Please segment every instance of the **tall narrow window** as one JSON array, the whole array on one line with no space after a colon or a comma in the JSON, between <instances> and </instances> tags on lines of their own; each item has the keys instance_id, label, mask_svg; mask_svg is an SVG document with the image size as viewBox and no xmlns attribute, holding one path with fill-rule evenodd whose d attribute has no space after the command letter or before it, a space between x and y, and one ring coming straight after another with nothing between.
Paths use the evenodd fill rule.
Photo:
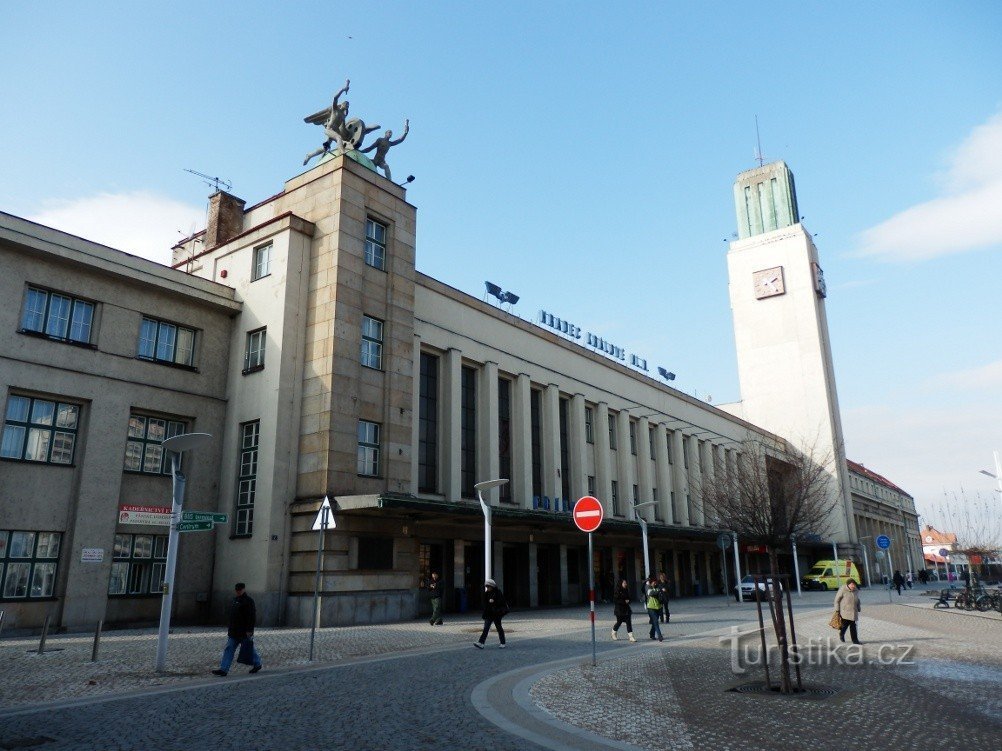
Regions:
<instances>
[{"instance_id":1,"label":"tall narrow window","mask_svg":"<svg viewBox=\"0 0 1002 751\"><path fill-rule=\"evenodd\" d=\"M366 222L366 236L364 252L364 260L367 265L385 271L386 237L386 226L370 218Z\"/></svg>"},{"instance_id":2,"label":"tall narrow window","mask_svg":"<svg viewBox=\"0 0 1002 751\"><path fill-rule=\"evenodd\" d=\"M0 441L0 457L35 462L69 465L73 463L80 407L76 405L12 394L8 398L2 437Z\"/></svg>"},{"instance_id":3,"label":"tall narrow window","mask_svg":"<svg viewBox=\"0 0 1002 751\"><path fill-rule=\"evenodd\" d=\"M437 491L438 385L438 370L439 358L434 355L422 352L420 356L419 415L418 488L420 492L436 493Z\"/></svg>"},{"instance_id":4,"label":"tall narrow window","mask_svg":"<svg viewBox=\"0 0 1002 751\"><path fill-rule=\"evenodd\" d=\"M21 323L21 331L42 334L52 339L86 344L90 342L92 325L95 305L91 302L79 299L63 294L29 286L26 292Z\"/></svg>"},{"instance_id":5,"label":"tall narrow window","mask_svg":"<svg viewBox=\"0 0 1002 751\"><path fill-rule=\"evenodd\" d=\"M475 498L476 468L476 369L469 367L462 367L461 373L461 492L463 497Z\"/></svg>"},{"instance_id":6,"label":"tall narrow window","mask_svg":"<svg viewBox=\"0 0 1002 751\"><path fill-rule=\"evenodd\" d=\"M357 473L362 476L378 477L380 469L380 427L378 423L360 420L358 426Z\"/></svg>"},{"instance_id":7,"label":"tall narrow window","mask_svg":"<svg viewBox=\"0 0 1002 751\"><path fill-rule=\"evenodd\" d=\"M141 325L137 358L163 363L169 363L189 366L193 364L195 333L193 329L144 316Z\"/></svg>"},{"instance_id":8,"label":"tall narrow window","mask_svg":"<svg viewBox=\"0 0 1002 751\"><path fill-rule=\"evenodd\" d=\"M617 450L616 422L616 418L614 414L608 414L609 446L611 450Z\"/></svg>"},{"instance_id":9,"label":"tall narrow window","mask_svg":"<svg viewBox=\"0 0 1002 751\"><path fill-rule=\"evenodd\" d=\"M587 478L587 494L594 497L596 491L596 480L595 476L588 475Z\"/></svg>"},{"instance_id":10,"label":"tall narrow window","mask_svg":"<svg viewBox=\"0 0 1002 751\"><path fill-rule=\"evenodd\" d=\"M165 452L162 445L164 440L187 432L185 423L181 421L132 413L129 418L124 471L158 475L171 475L172 469L169 452Z\"/></svg>"},{"instance_id":11,"label":"tall narrow window","mask_svg":"<svg viewBox=\"0 0 1002 751\"><path fill-rule=\"evenodd\" d=\"M383 325L383 321L367 316L363 316L361 351L361 362L364 366L376 369L382 369Z\"/></svg>"},{"instance_id":12,"label":"tall narrow window","mask_svg":"<svg viewBox=\"0 0 1002 751\"><path fill-rule=\"evenodd\" d=\"M590 444L594 444L594 408L587 406L585 408L585 430L586 442Z\"/></svg>"},{"instance_id":13,"label":"tall narrow window","mask_svg":"<svg viewBox=\"0 0 1002 751\"><path fill-rule=\"evenodd\" d=\"M621 515L618 490L618 482L614 480L611 483L611 493L612 497L611 499L612 511L614 515Z\"/></svg>"},{"instance_id":14,"label":"tall narrow window","mask_svg":"<svg viewBox=\"0 0 1002 751\"><path fill-rule=\"evenodd\" d=\"M262 246L256 247L253 252L253 259L252 282L271 274L271 268L273 247L271 243Z\"/></svg>"},{"instance_id":15,"label":"tall narrow window","mask_svg":"<svg viewBox=\"0 0 1002 751\"><path fill-rule=\"evenodd\" d=\"M264 369L265 362L266 340L267 328L262 328L247 333L244 363L244 374Z\"/></svg>"},{"instance_id":16,"label":"tall narrow window","mask_svg":"<svg viewBox=\"0 0 1002 751\"><path fill-rule=\"evenodd\" d=\"M539 390L531 390L530 397L531 429L532 482L532 491L534 496L542 496L542 457L541 434L541 399Z\"/></svg>"},{"instance_id":17,"label":"tall narrow window","mask_svg":"<svg viewBox=\"0 0 1002 751\"><path fill-rule=\"evenodd\" d=\"M669 466L673 464L673 450L672 446L673 438L673 431L669 430L666 433L666 443L668 462Z\"/></svg>"},{"instance_id":18,"label":"tall narrow window","mask_svg":"<svg viewBox=\"0 0 1002 751\"><path fill-rule=\"evenodd\" d=\"M651 461L656 459L655 446L655 436L656 432L653 427L649 429L649 453Z\"/></svg>"},{"instance_id":19,"label":"tall narrow window","mask_svg":"<svg viewBox=\"0 0 1002 751\"><path fill-rule=\"evenodd\" d=\"M499 444L498 450L500 478L511 478L512 459L511 454L511 380L499 376L498 383ZM512 482L499 487L499 501L511 503L513 499L511 488Z\"/></svg>"},{"instance_id":20,"label":"tall narrow window","mask_svg":"<svg viewBox=\"0 0 1002 751\"><path fill-rule=\"evenodd\" d=\"M240 449L234 535L238 537L248 537L252 535L254 506L256 495L256 486L260 432L260 420L241 424L240 435Z\"/></svg>"},{"instance_id":21,"label":"tall narrow window","mask_svg":"<svg viewBox=\"0 0 1002 751\"><path fill-rule=\"evenodd\" d=\"M637 455L638 451L637 440L637 423L631 420L629 423L629 429L630 449L632 455Z\"/></svg>"},{"instance_id":22,"label":"tall narrow window","mask_svg":"<svg viewBox=\"0 0 1002 751\"><path fill-rule=\"evenodd\" d=\"M569 442L568 411L570 400L562 397L559 401L559 427L560 449L561 481L561 494L563 499L569 502L571 492L570 487Z\"/></svg>"}]
</instances>

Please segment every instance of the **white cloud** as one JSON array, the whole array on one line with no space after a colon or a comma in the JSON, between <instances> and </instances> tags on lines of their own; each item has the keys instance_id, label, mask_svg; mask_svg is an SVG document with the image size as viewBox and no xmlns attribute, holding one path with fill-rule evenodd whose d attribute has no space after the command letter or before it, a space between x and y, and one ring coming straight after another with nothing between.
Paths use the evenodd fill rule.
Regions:
<instances>
[{"instance_id":1,"label":"white cloud","mask_svg":"<svg viewBox=\"0 0 1002 751\"><path fill-rule=\"evenodd\" d=\"M1001 112L973 130L951 155L946 171L940 178L943 185L943 195L903 210L881 223L862 232L859 237L859 253L894 261L913 261L989 247L1002 241L1002 118Z\"/></svg>"},{"instance_id":2,"label":"white cloud","mask_svg":"<svg viewBox=\"0 0 1002 751\"><path fill-rule=\"evenodd\" d=\"M938 377L939 382L967 389L1002 389L1002 360L998 360L975 368L947 373Z\"/></svg>"},{"instance_id":3,"label":"white cloud","mask_svg":"<svg viewBox=\"0 0 1002 751\"><path fill-rule=\"evenodd\" d=\"M202 228L205 220L205 210L146 190L115 194L107 193L50 204L28 219L138 256L169 265L171 258L171 247L180 239L190 233L193 227Z\"/></svg>"}]
</instances>

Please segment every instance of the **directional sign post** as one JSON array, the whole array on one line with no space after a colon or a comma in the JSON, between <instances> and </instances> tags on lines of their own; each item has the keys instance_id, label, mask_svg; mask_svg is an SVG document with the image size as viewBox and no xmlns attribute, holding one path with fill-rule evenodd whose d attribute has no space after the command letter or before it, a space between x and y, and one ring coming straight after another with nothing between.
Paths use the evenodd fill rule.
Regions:
<instances>
[{"instance_id":1,"label":"directional sign post","mask_svg":"<svg viewBox=\"0 0 1002 751\"><path fill-rule=\"evenodd\" d=\"M592 533L600 526L604 516L604 510L600 501L592 496L585 496L576 501L572 516L577 527L588 534L588 560L590 615L591 624L593 655L593 666L597 665L596 651L594 570Z\"/></svg>"},{"instance_id":2,"label":"directional sign post","mask_svg":"<svg viewBox=\"0 0 1002 751\"><path fill-rule=\"evenodd\" d=\"M875 539L876 546L881 550L886 552L888 559L888 571L890 575L888 581L888 595L889 605L892 601L891 590L893 583L893 561L890 550L891 542L891 538L886 535L878 535Z\"/></svg>"},{"instance_id":3,"label":"directional sign post","mask_svg":"<svg viewBox=\"0 0 1002 751\"><path fill-rule=\"evenodd\" d=\"M327 529L336 527L329 498L326 494L311 528L318 533L317 568L316 572L314 598L314 612L311 627L309 654L309 660L313 661L314 651L315 632L320 623L321 603L320 590L323 562L324 540Z\"/></svg>"}]
</instances>

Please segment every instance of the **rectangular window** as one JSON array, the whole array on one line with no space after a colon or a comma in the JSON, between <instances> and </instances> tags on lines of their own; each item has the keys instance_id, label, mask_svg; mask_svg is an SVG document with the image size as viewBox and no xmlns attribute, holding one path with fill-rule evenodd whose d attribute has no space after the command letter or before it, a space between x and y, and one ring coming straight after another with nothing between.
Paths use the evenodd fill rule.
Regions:
<instances>
[{"instance_id":1,"label":"rectangular window","mask_svg":"<svg viewBox=\"0 0 1002 751\"><path fill-rule=\"evenodd\" d=\"M0 600L27 600L52 598L61 544L61 533L42 531L16 531L0 530Z\"/></svg>"},{"instance_id":2,"label":"rectangular window","mask_svg":"<svg viewBox=\"0 0 1002 751\"><path fill-rule=\"evenodd\" d=\"M393 537L358 537L358 569L367 570L393 570Z\"/></svg>"},{"instance_id":3,"label":"rectangular window","mask_svg":"<svg viewBox=\"0 0 1002 751\"><path fill-rule=\"evenodd\" d=\"M380 433L380 424L359 419L357 434L358 439L357 458L357 473L362 476L379 477Z\"/></svg>"},{"instance_id":4,"label":"rectangular window","mask_svg":"<svg viewBox=\"0 0 1002 751\"><path fill-rule=\"evenodd\" d=\"M656 432L654 428L649 428L649 453L651 461L656 459L655 446L655 436Z\"/></svg>"},{"instance_id":5,"label":"rectangular window","mask_svg":"<svg viewBox=\"0 0 1002 751\"><path fill-rule=\"evenodd\" d=\"M475 498L476 471L476 369L469 367L462 367L461 372L461 490L463 497Z\"/></svg>"},{"instance_id":6,"label":"rectangular window","mask_svg":"<svg viewBox=\"0 0 1002 751\"><path fill-rule=\"evenodd\" d=\"M169 452L164 451L162 444L164 440L187 432L186 424L181 421L132 413L129 419L124 471L158 475L170 475L172 470Z\"/></svg>"},{"instance_id":7,"label":"rectangular window","mask_svg":"<svg viewBox=\"0 0 1002 751\"><path fill-rule=\"evenodd\" d=\"M270 275L271 271L271 263L272 259L273 245L270 243L253 249L253 257L252 282L266 276Z\"/></svg>"},{"instance_id":8,"label":"rectangular window","mask_svg":"<svg viewBox=\"0 0 1002 751\"><path fill-rule=\"evenodd\" d=\"M437 493L437 442L438 432L437 409L438 383L438 368L439 358L434 355L422 352L420 356L419 426L418 492Z\"/></svg>"},{"instance_id":9,"label":"rectangular window","mask_svg":"<svg viewBox=\"0 0 1002 751\"><path fill-rule=\"evenodd\" d=\"M361 362L364 366L376 369L382 369L383 325L383 321L367 316L363 316L361 351Z\"/></svg>"},{"instance_id":10,"label":"rectangular window","mask_svg":"<svg viewBox=\"0 0 1002 751\"><path fill-rule=\"evenodd\" d=\"M618 482L614 480L611 483L611 501L612 511L614 515L621 515L618 493Z\"/></svg>"},{"instance_id":11,"label":"rectangular window","mask_svg":"<svg viewBox=\"0 0 1002 751\"><path fill-rule=\"evenodd\" d=\"M585 406L585 432L586 442L590 444L594 444L594 411L592 407Z\"/></svg>"},{"instance_id":12,"label":"rectangular window","mask_svg":"<svg viewBox=\"0 0 1002 751\"><path fill-rule=\"evenodd\" d=\"M21 331L42 334L54 340L89 344L95 307L94 303L55 292L29 286L26 292L21 323Z\"/></svg>"},{"instance_id":13,"label":"rectangular window","mask_svg":"<svg viewBox=\"0 0 1002 751\"><path fill-rule=\"evenodd\" d=\"M531 436L532 482L532 490L533 496L542 496L542 457L541 434L541 398L539 390L532 390L530 394Z\"/></svg>"},{"instance_id":14,"label":"rectangular window","mask_svg":"<svg viewBox=\"0 0 1002 751\"><path fill-rule=\"evenodd\" d=\"M561 478L561 495L565 501L569 501L571 492L570 487L569 446L569 435L568 416L570 400L562 397L559 401L560 472Z\"/></svg>"},{"instance_id":15,"label":"rectangular window","mask_svg":"<svg viewBox=\"0 0 1002 751\"><path fill-rule=\"evenodd\" d=\"M673 464L673 451L672 447L673 437L673 431L669 430L666 433L666 444L668 460L668 464L671 465Z\"/></svg>"},{"instance_id":16,"label":"rectangular window","mask_svg":"<svg viewBox=\"0 0 1002 751\"><path fill-rule=\"evenodd\" d=\"M632 487L632 498L633 504L635 507L638 502L639 504L639 487L635 483Z\"/></svg>"},{"instance_id":17,"label":"rectangular window","mask_svg":"<svg viewBox=\"0 0 1002 751\"><path fill-rule=\"evenodd\" d=\"M247 333L246 338L246 344L243 373L245 374L263 369L265 364L266 332L266 328L262 328Z\"/></svg>"},{"instance_id":18,"label":"rectangular window","mask_svg":"<svg viewBox=\"0 0 1002 751\"><path fill-rule=\"evenodd\" d=\"M682 444L682 452L683 464L685 469L689 469L689 443L683 435Z\"/></svg>"},{"instance_id":19,"label":"rectangular window","mask_svg":"<svg viewBox=\"0 0 1002 751\"><path fill-rule=\"evenodd\" d=\"M366 235L364 253L365 264L380 270L385 270L386 237L387 227L369 217L366 221Z\"/></svg>"},{"instance_id":20,"label":"rectangular window","mask_svg":"<svg viewBox=\"0 0 1002 751\"><path fill-rule=\"evenodd\" d=\"M633 421L629 421L629 427L630 449L632 455L637 455L637 423Z\"/></svg>"},{"instance_id":21,"label":"rectangular window","mask_svg":"<svg viewBox=\"0 0 1002 751\"><path fill-rule=\"evenodd\" d=\"M77 405L11 394L8 398L2 437L0 441L0 457L5 458L54 464L71 465L73 461L78 426L80 407Z\"/></svg>"},{"instance_id":22,"label":"rectangular window","mask_svg":"<svg viewBox=\"0 0 1002 751\"><path fill-rule=\"evenodd\" d=\"M144 316L141 325L137 358L157 362L189 366L193 365L195 330L190 328Z\"/></svg>"},{"instance_id":23,"label":"rectangular window","mask_svg":"<svg viewBox=\"0 0 1002 751\"><path fill-rule=\"evenodd\" d=\"M617 450L616 429L616 419L615 415L610 413L608 416L608 421L609 443L610 450Z\"/></svg>"},{"instance_id":24,"label":"rectangular window","mask_svg":"<svg viewBox=\"0 0 1002 751\"><path fill-rule=\"evenodd\" d=\"M596 480L595 476L587 476L587 494L594 497L596 490Z\"/></svg>"},{"instance_id":25,"label":"rectangular window","mask_svg":"<svg viewBox=\"0 0 1002 751\"><path fill-rule=\"evenodd\" d=\"M260 435L260 420L242 424L240 431L240 448L235 509L234 537L248 537L252 535L254 506L256 497L256 481Z\"/></svg>"},{"instance_id":26,"label":"rectangular window","mask_svg":"<svg viewBox=\"0 0 1002 751\"><path fill-rule=\"evenodd\" d=\"M114 539L112 567L108 590L109 596L140 596L161 594L166 564L168 535L130 534L116 534Z\"/></svg>"},{"instance_id":27,"label":"rectangular window","mask_svg":"<svg viewBox=\"0 0 1002 751\"><path fill-rule=\"evenodd\" d=\"M499 470L501 478L511 478L512 459L511 454L511 380L499 376L498 381L499 446L498 450L499 458ZM509 503L513 502L511 487L511 482L499 487L499 501Z\"/></svg>"},{"instance_id":28,"label":"rectangular window","mask_svg":"<svg viewBox=\"0 0 1002 751\"><path fill-rule=\"evenodd\" d=\"M662 521L662 516L660 504L658 502L658 488L652 488L652 500L655 505L653 506L654 510L654 517L656 521Z\"/></svg>"}]
</instances>

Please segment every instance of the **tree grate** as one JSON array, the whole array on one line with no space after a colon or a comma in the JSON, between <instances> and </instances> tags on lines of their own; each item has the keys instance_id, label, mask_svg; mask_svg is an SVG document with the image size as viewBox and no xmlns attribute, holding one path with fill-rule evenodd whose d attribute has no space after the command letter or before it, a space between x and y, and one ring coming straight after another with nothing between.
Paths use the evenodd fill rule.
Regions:
<instances>
[{"instance_id":1,"label":"tree grate","mask_svg":"<svg viewBox=\"0 0 1002 751\"><path fill-rule=\"evenodd\" d=\"M815 684L805 684L802 690L793 689L790 694L783 694L777 684L768 687L764 681L754 681L735 686L726 690L729 692L755 696L808 700L824 700L834 697L840 693L840 689L834 687Z\"/></svg>"}]
</instances>

